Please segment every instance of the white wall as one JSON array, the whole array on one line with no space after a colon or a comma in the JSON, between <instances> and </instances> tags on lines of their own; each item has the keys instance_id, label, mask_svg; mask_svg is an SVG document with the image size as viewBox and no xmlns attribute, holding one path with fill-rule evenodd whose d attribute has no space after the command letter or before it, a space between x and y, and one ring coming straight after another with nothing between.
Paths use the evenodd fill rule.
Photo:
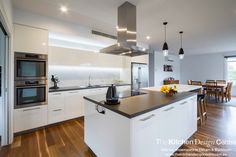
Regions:
<instances>
[{"instance_id":1,"label":"white wall","mask_svg":"<svg viewBox=\"0 0 236 157\"><path fill-rule=\"evenodd\" d=\"M187 80L195 80L204 82L209 79L209 80L214 79L212 80L222 79L220 80L224 79L224 58L223 54L205 54L207 55L202 55L186 56L181 62L181 83L187 84Z\"/></svg>"},{"instance_id":2,"label":"white wall","mask_svg":"<svg viewBox=\"0 0 236 157\"><path fill-rule=\"evenodd\" d=\"M236 52L225 52L225 53L205 54L201 55L185 56L184 60L181 61L181 83L186 84L187 82L187 80L195 80L204 82L209 79L218 80L216 79L223 80L221 79L226 79L225 72L225 61L224 56L236 55ZM233 95L236 95L236 86L234 86L232 91Z\"/></svg>"},{"instance_id":3,"label":"white wall","mask_svg":"<svg viewBox=\"0 0 236 157\"><path fill-rule=\"evenodd\" d=\"M170 55L169 54L169 59L172 60L173 60L173 62L167 61L163 55L163 54L159 52L155 52L154 56L155 56L154 64L155 74L155 86L158 86L163 85L163 80L169 77L172 77L179 81L180 78L180 61L178 56ZM173 65L173 72L167 72L163 71L163 66L164 64Z\"/></svg>"}]
</instances>

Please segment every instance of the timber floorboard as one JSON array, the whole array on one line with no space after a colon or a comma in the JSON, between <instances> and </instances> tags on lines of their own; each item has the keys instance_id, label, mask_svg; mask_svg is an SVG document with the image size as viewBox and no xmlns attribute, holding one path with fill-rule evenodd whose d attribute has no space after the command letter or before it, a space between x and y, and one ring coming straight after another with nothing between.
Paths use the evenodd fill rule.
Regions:
<instances>
[{"instance_id":1,"label":"timber floorboard","mask_svg":"<svg viewBox=\"0 0 236 157\"><path fill-rule=\"evenodd\" d=\"M18 135L14 138L14 142L10 145L0 148L0 157L96 157L93 153L86 145L83 140L84 136L84 121L82 117L77 119L71 120L37 130L27 134ZM199 126L198 130L188 141L199 141L195 144L189 143L184 144L173 156L178 157L189 157L187 156L208 157L210 156L215 157L221 157L225 156L230 157L236 157L236 107L225 106L221 106L217 104L208 104L207 108L208 110L208 117L202 126ZM235 144L219 144L214 143L218 140L231 140ZM204 144L199 142L200 141L205 142ZM211 141L212 143L205 143Z\"/></svg>"}]
</instances>

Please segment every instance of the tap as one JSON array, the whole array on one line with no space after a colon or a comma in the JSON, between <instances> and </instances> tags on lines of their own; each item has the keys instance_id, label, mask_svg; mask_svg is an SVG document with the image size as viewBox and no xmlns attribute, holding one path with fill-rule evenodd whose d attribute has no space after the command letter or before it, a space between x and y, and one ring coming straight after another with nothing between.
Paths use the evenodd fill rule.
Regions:
<instances>
[{"instance_id":1,"label":"tap","mask_svg":"<svg viewBox=\"0 0 236 157\"><path fill-rule=\"evenodd\" d=\"M89 88L91 85L91 75L89 75L88 84Z\"/></svg>"}]
</instances>

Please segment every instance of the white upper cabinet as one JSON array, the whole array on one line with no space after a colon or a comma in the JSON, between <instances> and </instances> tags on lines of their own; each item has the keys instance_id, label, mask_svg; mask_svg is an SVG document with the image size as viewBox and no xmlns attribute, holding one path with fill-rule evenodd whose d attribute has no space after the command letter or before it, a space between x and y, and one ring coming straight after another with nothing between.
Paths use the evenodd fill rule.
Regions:
<instances>
[{"instance_id":1,"label":"white upper cabinet","mask_svg":"<svg viewBox=\"0 0 236 157\"><path fill-rule=\"evenodd\" d=\"M49 53L48 52L48 30L44 29L36 28L22 25L16 24L14 24L14 51L30 53L45 54Z\"/></svg>"}]
</instances>

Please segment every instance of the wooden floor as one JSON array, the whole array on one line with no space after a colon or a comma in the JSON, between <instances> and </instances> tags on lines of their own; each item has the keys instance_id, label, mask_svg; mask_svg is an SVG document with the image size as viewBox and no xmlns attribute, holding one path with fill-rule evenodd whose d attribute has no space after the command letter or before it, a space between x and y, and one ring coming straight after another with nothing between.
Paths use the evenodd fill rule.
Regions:
<instances>
[{"instance_id":1,"label":"wooden floor","mask_svg":"<svg viewBox=\"0 0 236 157\"><path fill-rule=\"evenodd\" d=\"M70 121L69 121L30 133L22 135L16 136L12 145L0 148L0 157L94 157L93 153L90 151L83 141L84 133L84 123L82 118ZM184 145L178 150L174 156L188 157L189 156L183 153L193 153L192 157L193 156L204 157L204 156L221 157L225 156L230 157L236 157L236 107L225 107L214 105L208 105L208 118L205 124L199 128L199 130L191 137L189 141L194 140L198 140L197 144L193 144L189 143ZM211 141L217 141L217 139L222 140L230 140L235 142L235 145L221 145L205 143ZM199 141L206 142L204 143L199 143ZM227 148L226 152L223 151ZM205 150L209 150L206 153Z\"/></svg>"}]
</instances>

